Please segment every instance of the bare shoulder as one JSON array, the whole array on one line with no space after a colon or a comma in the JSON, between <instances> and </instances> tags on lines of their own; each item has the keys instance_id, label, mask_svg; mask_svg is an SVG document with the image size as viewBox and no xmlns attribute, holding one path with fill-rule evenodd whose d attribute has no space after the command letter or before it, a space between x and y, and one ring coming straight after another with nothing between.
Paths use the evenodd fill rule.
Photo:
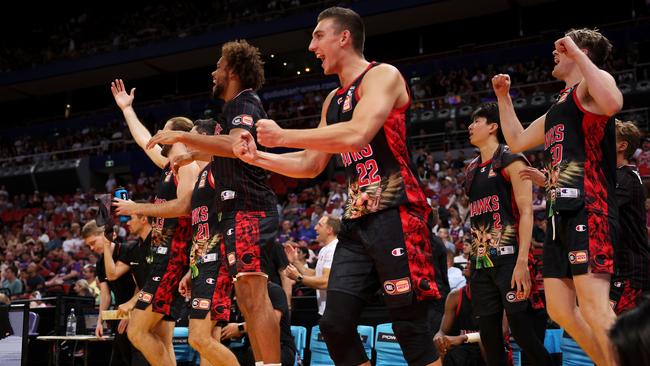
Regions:
<instances>
[{"instance_id":1,"label":"bare shoulder","mask_svg":"<svg viewBox=\"0 0 650 366\"><path fill-rule=\"evenodd\" d=\"M367 77L374 79L380 79L386 81L394 82L395 80L399 80L402 76L399 70L394 66L386 63L382 63L370 69L367 73Z\"/></svg>"}]
</instances>

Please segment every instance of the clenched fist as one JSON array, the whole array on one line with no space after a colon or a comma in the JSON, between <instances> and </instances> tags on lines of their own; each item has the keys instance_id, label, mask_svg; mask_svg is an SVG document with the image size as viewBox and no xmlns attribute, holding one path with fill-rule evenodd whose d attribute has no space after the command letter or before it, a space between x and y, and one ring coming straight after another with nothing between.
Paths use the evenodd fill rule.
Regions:
<instances>
[{"instance_id":1,"label":"clenched fist","mask_svg":"<svg viewBox=\"0 0 650 366\"><path fill-rule=\"evenodd\" d=\"M555 48L559 54L562 54L571 59L575 59L579 55L583 53L583 52L577 45L571 37L567 36L559 39L555 42Z\"/></svg>"},{"instance_id":2,"label":"clenched fist","mask_svg":"<svg viewBox=\"0 0 650 366\"><path fill-rule=\"evenodd\" d=\"M496 74L492 79L492 83L493 89L497 97L498 98L502 98L508 96L510 88L511 83L509 75L505 74Z\"/></svg>"},{"instance_id":3,"label":"clenched fist","mask_svg":"<svg viewBox=\"0 0 650 366\"><path fill-rule=\"evenodd\" d=\"M274 120L266 119L260 119L256 124L257 141L262 145L268 147L273 147L282 146L283 130Z\"/></svg>"}]
</instances>

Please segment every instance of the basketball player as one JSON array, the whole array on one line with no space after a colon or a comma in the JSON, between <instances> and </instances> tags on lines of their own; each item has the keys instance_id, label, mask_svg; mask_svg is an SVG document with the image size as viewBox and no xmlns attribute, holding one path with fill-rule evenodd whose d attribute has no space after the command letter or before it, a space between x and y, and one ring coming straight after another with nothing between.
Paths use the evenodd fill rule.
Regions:
<instances>
[{"instance_id":1,"label":"basketball player","mask_svg":"<svg viewBox=\"0 0 650 366\"><path fill-rule=\"evenodd\" d=\"M470 200L470 221L473 240L470 258L472 271L471 284L474 312L477 316L488 366L506 364L506 357L503 346L502 319L505 310L512 333L530 362L534 365L551 365L552 361L542 342L531 330L534 326L533 314L528 299L531 288L529 260L533 221L532 206L532 182L522 178L519 173L529 164L523 155L511 153L505 143L499 127L499 112L496 103L485 103L474 111L469 129L470 143L480 149L480 155L469 164L466 175L466 190Z\"/></svg>"},{"instance_id":2,"label":"basketball player","mask_svg":"<svg viewBox=\"0 0 650 366\"><path fill-rule=\"evenodd\" d=\"M235 157L232 148L237 136L243 132L256 135L255 122L267 116L255 91L263 85L264 79L263 63L258 49L244 40L225 43L222 47L222 54L212 75L214 84L213 96L226 102L222 112L223 125L219 124L214 136L184 133L177 131L161 131L148 142L148 147L153 147L157 144L183 143L195 151L173 160L176 166L182 166L192 160L212 160L212 171L220 178L215 180L217 199L216 212L220 213L226 249L226 256L231 276L236 276L235 289L239 308L247 321L247 329L256 359L267 364L280 364L280 331L268 294L266 272L275 275L287 265L285 254L283 264L271 270L273 259L278 251L275 241L278 226L277 199L273 191L266 183L266 172L262 169L245 163Z\"/></svg>"},{"instance_id":3,"label":"basketball player","mask_svg":"<svg viewBox=\"0 0 650 366\"><path fill-rule=\"evenodd\" d=\"M152 266L149 277L142 288L128 327L128 336L132 343L144 354L146 359L154 366L172 365L176 364L172 343L173 331L176 313L171 310L183 305L183 300L177 291L181 279L186 272L188 243L191 236L191 227L189 217L183 215L189 212L191 195L194 183L199 172L197 164L189 164L181 169L174 176L168 162L169 158L186 152L185 145L176 143L145 150L150 159L164 171L157 189L155 203L137 203L132 201L116 199L114 204L117 215L129 215L138 214L153 217L151 246L147 260ZM149 138L150 134L138 119L132 107L135 88L127 95L122 80L117 80L110 85L115 101L122 111L132 134L139 146L144 147ZM194 126L189 119L182 117L174 117L166 123L165 130L188 131ZM177 306L171 306L174 301L178 301Z\"/></svg>"},{"instance_id":4,"label":"basketball player","mask_svg":"<svg viewBox=\"0 0 650 366\"><path fill-rule=\"evenodd\" d=\"M324 170L332 154L340 153L347 172L349 195L329 278L327 306L319 324L334 363L349 365L370 364L356 331L361 311L378 288L383 290L395 333L410 365L439 364L439 357L432 343L433 333L427 322L428 305L431 300L439 300L448 290L446 275L446 255L443 244L434 240L431 231L432 212L409 164L409 155L406 145L405 112L411 102L404 79L396 68L390 65L366 61L363 55L364 25L359 15L350 9L332 7L321 12L309 48L321 61L325 74L336 74L342 86L328 95L323 106L319 128L296 130L282 129L273 120L262 120L257 123L257 137L260 144L268 147L281 146L305 149L299 152L278 155L258 151L252 135L245 133L239 134L240 140L233 148L236 154L249 163L293 177L314 177Z\"/></svg>"},{"instance_id":5,"label":"basketball player","mask_svg":"<svg viewBox=\"0 0 650 366\"><path fill-rule=\"evenodd\" d=\"M190 270L180 283L179 289L181 294L192 299L189 324L189 344L200 353L202 363L208 362L212 365L237 365L236 357L220 342L221 327L229 322L230 314L230 297L232 282L228 275L226 264L222 263L225 253L222 241L223 234L219 229L218 213L216 207L215 179L209 163L202 161L196 161L201 170L195 184L191 199L192 241L193 240L189 261ZM196 120L191 133L206 135L213 135L217 124L213 119Z\"/></svg>"},{"instance_id":6,"label":"basketball player","mask_svg":"<svg viewBox=\"0 0 650 366\"><path fill-rule=\"evenodd\" d=\"M621 229L616 254L616 272L612 280L612 287L610 291L610 301L617 315L636 307L640 302L643 294L650 290L650 251L646 226L645 189L638 171L629 161L640 144L641 135L637 127L631 122L624 122L616 120L617 183L616 188L616 195L620 218L619 223Z\"/></svg>"},{"instance_id":7,"label":"basketball player","mask_svg":"<svg viewBox=\"0 0 650 366\"><path fill-rule=\"evenodd\" d=\"M477 366L484 365L480 343L480 337L478 321L473 313L473 306L470 285L466 285L451 291L445 301L445 311L443 315L441 325L439 330L434 337L434 342L437 348L444 360L444 365L449 366L472 365ZM469 342L477 337L479 342ZM469 268L465 269L469 273ZM473 339L470 340L470 335ZM503 348L503 342L501 344Z\"/></svg>"},{"instance_id":8,"label":"basketball player","mask_svg":"<svg viewBox=\"0 0 650 366\"><path fill-rule=\"evenodd\" d=\"M603 35L594 30L580 29L569 31L555 42L553 76L565 82L566 87L548 112L524 129L516 116L509 93L510 80L508 75L496 75L492 81L498 101L503 133L510 148L516 153L544 144L547 161L546 185L548 222L547 239L544 246L544 283L549 315L568 332L587 353L597 365L613 365L607 332L616 317L609 305L610 280L614 267L613 242L617 236L618 210L615 201L615 133L613 116L622 108L622 95L611 75L597 66L605 62L611 50L611 44ZM581 307L576 306L576 296Z\"/></svg>"}]
</instances>

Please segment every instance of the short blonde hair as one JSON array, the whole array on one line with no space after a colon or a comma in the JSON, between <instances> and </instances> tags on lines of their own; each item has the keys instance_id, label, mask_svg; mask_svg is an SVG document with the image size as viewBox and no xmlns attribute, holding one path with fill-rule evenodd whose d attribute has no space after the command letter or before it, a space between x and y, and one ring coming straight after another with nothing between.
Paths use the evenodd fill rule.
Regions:
<instances>
[{"instance_id":1,"label":"short blonde hair","mask_svg":"<svg viewBox=\"0 0 650 366\"><path fill-rule=\"evenodd\" d=\"M91 220L84 225L81 231L82 240L92 236L103 235L104 233L104 227L102 226L98 226L95 220Z\"/></svg>"}]
</instances>

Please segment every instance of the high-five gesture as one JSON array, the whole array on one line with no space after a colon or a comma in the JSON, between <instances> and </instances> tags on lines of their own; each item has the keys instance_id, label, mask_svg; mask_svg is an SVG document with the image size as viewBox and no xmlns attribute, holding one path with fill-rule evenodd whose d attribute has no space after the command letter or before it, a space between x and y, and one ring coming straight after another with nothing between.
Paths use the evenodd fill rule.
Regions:
<instances>
[{"instance_id":1,"label":"high-five gesture","mask_svg":"<svg viewBox=\"0 0 650 366\"><path fill-rule=\"evenodd\" d=\"M122 110L132 106L133 101L134 97L135 88L132 88L130 93L127 93L122 79L117 79L113 82L111 82L111 90L117 105Z\"/></svg>"},{"instance_id":2,"label":"high-five gesture","mask_svg":"<svg viewBox=\"0 0 650 366\"><path fill-rule=\"evenodd\" d=\"M511 83L509 75L505 74L497 74L492 78L492 82L493 88L497 98L502 98L508 96L510 88Z\"/></svg>"}]
</instances>

